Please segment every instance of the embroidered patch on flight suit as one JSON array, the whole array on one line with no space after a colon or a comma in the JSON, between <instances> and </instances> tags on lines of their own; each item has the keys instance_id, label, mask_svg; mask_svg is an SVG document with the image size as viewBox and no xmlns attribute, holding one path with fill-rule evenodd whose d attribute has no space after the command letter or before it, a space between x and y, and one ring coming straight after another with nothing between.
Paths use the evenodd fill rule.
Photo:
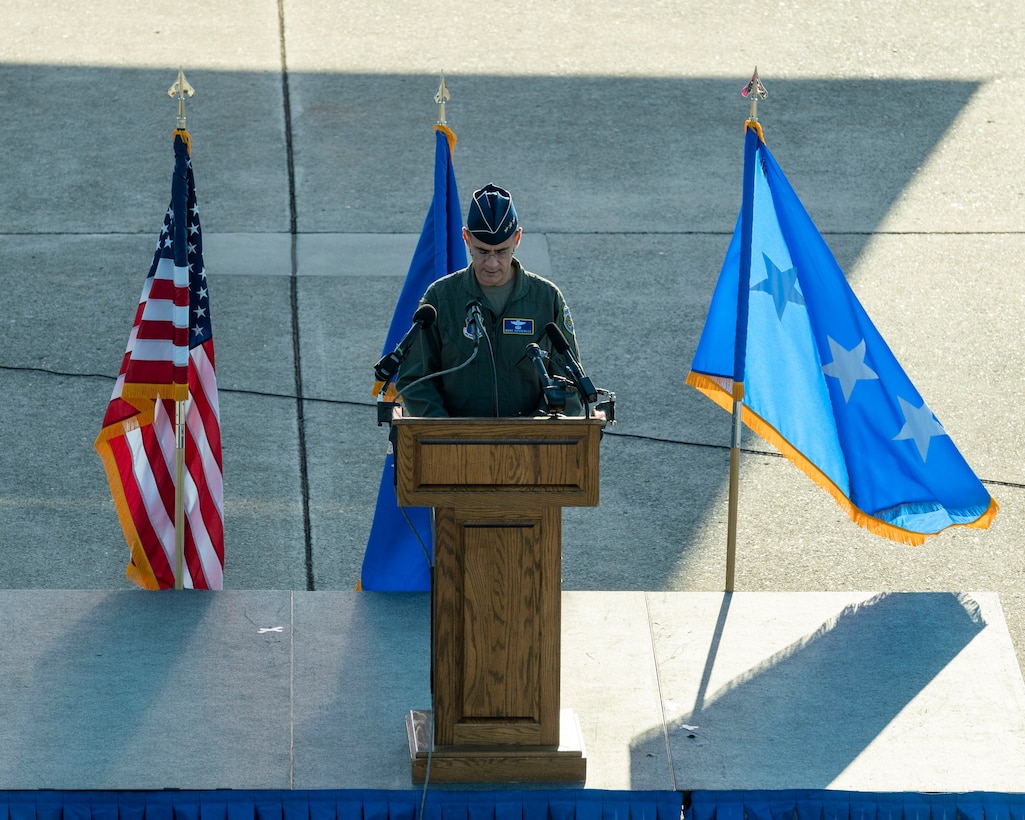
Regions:
<instances>
[{"instance_id":1,"label":"embroidered patch on flight suit","mask_svg":"<svg viewBox=\"0 0 1025 820\"><path fill-rule=\"evenodd\" d=\"M508 318L504 318L503 323L503 334L529 335L534 335L534 323L533 319Z\"/></svg>"},{"instance_id":2,"label":"embroidered patch on flight suit","mask_svg":"<svg viewBox=\"0 0 1025 820\"><path fill-rule=\"evenodd\" d=\"M481 331L477 328L477 322L468 316L464 324L463 333L464 337L472 341L479 339L482 335Z\"/></svg>"},{"instance_id":3,"label":"embroidered patch on flight suit","mask_svg":"<svg viewBox=\"0 0 1025 820\"><path fill-rule=\"evenodd\" d=\"M568 305L564 307L563 315L564 323L566 328L571 334L575 335L575 329Z\"/></svg>"}]
</instances>

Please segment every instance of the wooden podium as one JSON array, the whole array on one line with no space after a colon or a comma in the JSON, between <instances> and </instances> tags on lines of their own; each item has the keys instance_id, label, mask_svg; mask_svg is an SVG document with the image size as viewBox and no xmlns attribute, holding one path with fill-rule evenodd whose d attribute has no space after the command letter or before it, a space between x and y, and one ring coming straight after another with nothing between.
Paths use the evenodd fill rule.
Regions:
<instances>
[{"instance_id":1,"label":"wooden podium","mask_svg":"<svg viewBox=\"0 0 1025 820\"><path fill-rule=\"evenodd\" d=\"M546 418L474 419L395 418L396 495L400 506L435 507L431 646L433 711L411 711L406 718L413 782L424 783L429 759L432 782L583 782L586 774L586 759L575 713L560 708L561 601L561 507L599 504L599 444L604 418Z\"/></svg>"}]
</instances>

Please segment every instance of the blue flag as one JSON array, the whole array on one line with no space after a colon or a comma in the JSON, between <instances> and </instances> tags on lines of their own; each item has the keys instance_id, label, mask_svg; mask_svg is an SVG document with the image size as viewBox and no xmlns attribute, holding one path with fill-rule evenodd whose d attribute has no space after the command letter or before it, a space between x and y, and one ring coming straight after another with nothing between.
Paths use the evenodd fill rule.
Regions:
<instances>
[{"instance_id":1,"label":"blue flag","mask_svg":"<svg viewBox=\"0 0 1025 820\"><path fill-rule=\"evenodd\" d=\"M462 238L462 217L451 154L456 141L455 133L440 123L436 128L436 143L433 199L394 312L382 355L392 351L412 323L412 319L421 298L431 283L448 274L465 267L467 263L465 244ZM430 587L430 569L433 559L430 508L406 508L405 515L398 507L395 492L394 454L389 451L385 459L374 518L362 566L360 589L382 591L428 591ZM393 385L374 384L373 394L376 398L386 386L388 395L394 395Z\"/></svg>"},{"instance_id":2,"label":"blue flag","mask_svg":"<svg viewBox=\"0 0 1025 820\"><path fill-rule=\"evenodd\" d=\"M746 132L744 193L740 217L725 259L687 382L729 411L740 400L744 423L772 444L835 498L852 520L876 534L913 546L953 524L987 528L999 509L912 383L860 304L829 249L764 142L759 124L749 121Z\"/></svg>"}]
</instances>

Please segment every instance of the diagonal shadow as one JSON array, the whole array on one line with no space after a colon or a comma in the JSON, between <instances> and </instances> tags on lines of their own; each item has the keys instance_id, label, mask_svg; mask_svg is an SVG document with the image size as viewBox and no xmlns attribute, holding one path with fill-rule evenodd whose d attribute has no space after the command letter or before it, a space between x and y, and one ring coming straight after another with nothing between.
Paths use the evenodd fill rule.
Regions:
<instances>
[{"instance_id":1,"label":"diagonal shadow","mask_svg":"<svg viewBox=\"0 0 1025 820\"><path fill-rule=\"evenodd\" d=\"M725 595L703 667L693 709L667 726L677 789L826 788L877 739L889 723L987 626L975 601L969 596L949 593L882 594L846 608L814 632L758 663L717 691L709 693L709 683L722 646L732 596ZM631 747L635 765L642 766L647 750L667 742L660 730L640 736ZM664 662L660 675L679 684L679 657ZM684 702L686 695L670 682L666 698Z\"/></svg>"},{"instance_id":2,"label":"diagonal shadow","mask_svg":"<svg viewBox=\"0 0 1025 820\"><path fill-rule=\"evenodd\" d=\"M117 789L130 782L136 788L219 788L231 783L287 786L289 773L289 609L289 593L249 593L243 598L224 593L118 591L114 592L17 590L4 592L5 633L0 680L5 695L0 704L3 743L0 749L0 779L8 788ZM282 630L259 634L258 629L276 622ZM255 712L260 720L245 719Z\"/></svg>"}]
</instances>

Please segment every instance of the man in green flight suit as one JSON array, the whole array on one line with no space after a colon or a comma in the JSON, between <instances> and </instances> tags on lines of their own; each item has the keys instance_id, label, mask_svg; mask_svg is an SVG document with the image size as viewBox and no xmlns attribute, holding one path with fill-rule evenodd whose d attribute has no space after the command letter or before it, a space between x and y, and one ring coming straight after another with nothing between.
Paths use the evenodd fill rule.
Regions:
<instances>
[{"instance_id":1,"label":"man in green flight suit","mask_svg":"<svg viewBox=\"0 0 1025 820\"><path fill-rule=\"evenodd\" d=\"M468 267L433 282L420 301L437 309L437 320L419 334L399 371L396 384L408 416L499 417L531 416L548 411L538 366L527 353L528 345L535 344L557 363L562 355L555 350L546 328L549 323L557 325L578 363L579 352L570 311L559 288L548 280L524 269L514 254L522 234L510 192L491 184L474 192L462 234L472 261ZM583 405L575 390L566 387L565 414L583 415Z\"/></svg>"}]
</instances>

